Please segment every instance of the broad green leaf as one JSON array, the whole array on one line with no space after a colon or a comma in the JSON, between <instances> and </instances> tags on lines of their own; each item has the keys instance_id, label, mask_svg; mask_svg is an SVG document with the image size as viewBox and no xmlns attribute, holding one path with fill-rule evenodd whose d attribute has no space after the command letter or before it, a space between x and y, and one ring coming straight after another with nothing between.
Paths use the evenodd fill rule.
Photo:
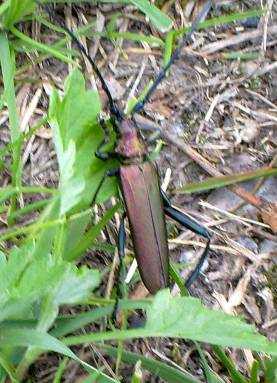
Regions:
<instances>
[{"instance_id":1,"label":"broad green leaf","mask_svg":"<svg viewBox=\"0 0 277 383\"><path fill-rule=\"evenodd\" d=\"M59 282L56 287L55 303L57 306L65 304L73 304L80 303L84 300L89 298L93 290L99 285L100 279L98 271L94 270L90 270L85 266L78 268L72 264L68 263L69 266L63 276L59 280Z\"/></svg>"},{"instance_id":2,"label":"broad green leaf","mask_svg":"<svg viewBox=\"0 0 277 383\"><path fill-rule=\"evenodd\" d=\"M43 333L36 330L30 329L6 329L0 328L1 347L34 347L38 348L42 350L53 351L69 357L77 361L82 364L89 370L93 372L99 376L96 382L109 383L113 383L117 382L117 381L109 377L101 372L90 365L84 362L80 359L67 347L61 342L57 339L47 333Z\"/></svg>"},{"instance_id":3,"label":"broad green leaf","mask_svg":"<svg viewBox=\"0 0 277 383\"><path fill-rule=\"evenodd\" d=\"M33 0L12 0L8 1L6 0L7 7L6 5L5 10L1 15L1 24L2 24L7 28L8 28L15 23L20 20L26 15L29 13L33 12L33 11L37 6Z\"/></svg>"},{"instance_id":4,"label":"broad green leaf","mask_svg":"<svg viewBox=\"0 0 277 383\"><path fill-rule=\"evenodd\" d=\"M79 303L89 297L92 290L99 284L99 273L93 270L90 270L85 267L78 269L75 265L65 261L59 261L58 263L52 255L40 253L40 257L34 257L34 252L35 246L33 242L29 242L19 248L14 248L7 259L1 257L0 280L0 321L9 318L21 318L24 312L25 319L34 317L31 306L35 301L39 303L46 295L51 294L51 305L56 310L60 304L72 304Z\"/></svg>"},{"instance_id":5,"label":"broad green leaf","mask_svg":"<svg viewBox=\"0 0 277 383\"><path fill-rule=\"evenodd\" d=\"M12 291L15 287L26 267L32 258L32 252L33 246L30 242L19 248L14 248L7 259L1 257L0 280L0 304L3 310L3 305L10 299L12 295Z\"/></svg>"},{"instance_id":6,"label":"broad green leaf","mask_svg":"<svg viewBox=\"0 0 277 383\"><path fill-rule=\"evenodd\" d=\"M130 338L151 337L169 337L195 340L218 345L225 347L243 348L266 352L273 355L277 355L277 344L269 341L263 336L255 332L254 326L242 322L239 317L227 315L221 311L207 309L201 303L199 299L188 297L172 297L168 290L161 290L155 297L151 306L147 307L147 319L145 327L133 330L112 331L107 333L89 334L83 336L69 337L64 340L65 344L72 345L87 342L101 341L115 339L121 340Z\"/></svg>"},{"instance_id":7,"label":"broad green leaf","mask_svg":"<svg viewBox=\"0 0 277 383\"><path fill-rule=\"evenodd\" d=\"M81 195L85 188L85 179L81 174L75 173L76 155L76 151L74 142L70 141L67 147L60 158L60 169L61 175L59 188L61 197L61 206L60 215L64 215L65 213L69 212L71 208L77 205L80 201L82 196Z\"/></svg>"},{"instance_id":8,"label":"broad green leaf","mask_svg":"<svg viewBox=\"0 0 277 383\"><path fill-rule=\"evenodd\" d=\"M65 83L65 93L63 98L61 99L55 90L51 96L49 113L50 123L54 132L54 138L61 175L62 206L60 211L64 212L71 208L78 207L87 207L90 203L104 174L105 170L110 167L115 165L114 162L106 164L95 157L95 152L99 144L103 138L103 132L98 122L98 115L100 111L100 102L98 94L96 90L86 90L85 85L85 80L80 70L74 69L68 77ZM103 186L97 196L97 201L102 202L116 192L116 179L110 178L105 181Z\"/></svg>"}]
</instances>

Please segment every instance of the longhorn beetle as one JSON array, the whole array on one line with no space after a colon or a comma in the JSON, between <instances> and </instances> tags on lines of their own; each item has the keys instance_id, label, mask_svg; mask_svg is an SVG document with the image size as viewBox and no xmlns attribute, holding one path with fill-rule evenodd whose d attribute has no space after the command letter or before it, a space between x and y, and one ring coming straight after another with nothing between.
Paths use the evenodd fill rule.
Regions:
<instances>
[{"instance_id":1,"label":"longhorn beetle","mask_svg":"<svg viewBox=\"0 0 277 383\"><path fill-rule=\"evenodd\" d=\"M104 161L114 157L120 161L119 169L109 169L102 178L93 199L93 203L107 176L119 176L121 193L124 202L125 210L120 223L118 235L118 248L121 265L124 256L125 242L125 218L128 217L134 249L141 277L148 290L153 293L169 285L169 255L165 219L165 214L195 233L207 239L207 244L195 268L185 284L189 288L198 275L209 250L211 236L208 230L189 217L172 206L169 199L160 187L158 172L155 164L148 159L147 145L135 121L135 114L143 109L145 103L149 101L150 97L165 76L167 71L179 56L182 48L189 40L203 18L208 13L213 0L207 0L200 13L166 65L160 71L144 98L135 105L129 117L124 116L115 104L107 85L97 65L91 58L84 47L76 36L52 10L37 0L33 0L38 4L68 33L75 42L82 53L86 56L99 79L108 99L112 125L116 135L116 142L113 152L104 151L103 147L109 142L109 130L104 120L99 121L105 133L105 137L99 145L95 156Z\"/></svg>"}]
</instances>

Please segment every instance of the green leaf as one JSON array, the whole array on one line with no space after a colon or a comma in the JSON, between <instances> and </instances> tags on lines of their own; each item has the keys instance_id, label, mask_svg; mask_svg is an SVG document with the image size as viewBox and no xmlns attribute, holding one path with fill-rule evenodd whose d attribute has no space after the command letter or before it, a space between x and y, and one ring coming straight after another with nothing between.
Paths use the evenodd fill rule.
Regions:
<instances>
[{"instance_id":1,"label":"green leaf","mask_svg":"<svg viewBox=\"0 0 277 383\"><path fill-rule=\"evenodd\" d=\"M214 351L224 367L225 367L233 381L236 383L248 383L240 372L237 368L235 364L233 363L232 359L228 357L222 349L221 347L215 345L214 347L213 345L213 351Z\"/></svg>"},{"instance_id":2,"label":"green leaf","mask_svg":"<svg viewBox=\"0 0 277 383\"><path fill-rule=\"evenodd\" d=\"M135 5L139 9L148 17L155 26L157 28L162 32L166 32L167 31L172 27L173 23L171 19L152 4L149 1L145 0L131 0L130 2Z\"/></svg>"},{"instance_id":3,"label":"green leaf","mask_svg":"<svg viewBox=\"0 0 277 383\"><path fill-rule=\"evenodd\" d=\"M204 353L201 348L197 342L193 342L195 343L195 346L200 356L201 362L205 375L207 383L224 383L224 382L209 366Z\"/></svg>"},{"instance_id":4,"label":"green leaf","mask_svg":"<svg viewBox=\"0 0 277 383\"><path fill-rule=\"evenodd\" d=\"M63 215L69 211L73 207L77 205L80 201L82 197L82 192L84 192L85 186L85 180L83 176L75 172L76 154L76 150L74 142L70 141L67 147L60 158L60 169L61 175L59 188L61 197L60 215Z\"/></svg>"},{"instance_id":5,"label":"green leaf","mask_svg":"<svg viewBox=\"0 0 277 383\"><path fill-rule=\"evenodd\" d=\"M123 340L122 339L146 337L169 337L196 340L219 345L226 347L243 348L255 350L277 355L277 344L269 341L263 336L256 333L254 326L242 322L239 317L227 315L221 311L207 309L202 305L200 300L192 297L172 297L168 290L161 290L155 297L152 304L147 309L147 319L145 327L133 330L112 331L107 333L89 334L83 336L69 337L64 340L66 345L72 345L87 342L101 341L115 339Z\"/></svg>"},{"instance_id":6,"label":"green leaf","mask_svg":"<svg viewBox=\"0 0 277 383\"><path fill-rule=\"evenodd\" d=\"M65 355L75 359L76 357L72 351L57 339L45 333L42 333L36 330L32 329L15 329L17 328L10 329L0 328L1 347L12 347L19 346L26 347L33 346L41 348L41 349L54 351Z\"/></svg>"},{"instance_id":7,"label":"green leaf","mask_svg":"<svg viewBox=\"0 0 277 383\"><path fill-rule=\"evenodd\" d=\"M165 32L167 31L172 27L173 23L171 19L164 13L158 9L155 5L151 4L149 0L122 0L119 2L126 4L132 4L136 6L139 10L145 14L145 16L149 18L156 28L160 30L161 32ZM111 3L118 3L118 0L101 0L98 2Z\"/></svg>"},{"instance_id":8,"label":"green leaf","mask_svg":"<svg viewBox=\"0 0 277 383\"><path fill-rule=\"evenodd\" d=\"M10 188L0 188L0 202L3 202L13 196L16 192L16 188L8 187Z\"/></svg>"},{"instance_id":9,"label":"green leaf","mask_svg":"<svg viewBox=\"0 0 277 383\"><path fill-rule=\"evenodd\" d=\"M106 211L104 215L98 223L91 227L91 228L72 249L65 254L66 259L71 261L78 258L81 255L91 246L99 234L111 219L115 213L119 208L120 204L118 202L117 204L107 211Z\"/></svg>"},{"instance_id":10,"label":"green leaf","mask_svg":"<svg viewBox=\"0 0 277 383\"><path fill-rule=\"evenodd\" d=\"M91 294L91 291L97 287L100 281L100 277L98 271L94 270L89 270L85 265L79 268L69 263L67 269L62 278L59 278L59 282L56 287L55 303L57 306L65 304L77 304L89 298Z\"/></svg>"},{"instance_id":11,"label":"green leaf","mask_svg":"<svg viewBox=\"0 0 277 383\"><path fill-rule=\"evenodd\" d=\"M22 142L19 124L19 119L17 114L17 110L14 79L15 71L15 58L14 53L10 46L7 33L0 31L0 62L3 82L4 84L4 99L7 103L9 115L9 121L12 149L12 186L15 186L20 189L22 182L22 175L21 146ZM15 196L13 196L10 208L10 214L16 209L16 201Z\"/></svg>"},{"instance_id":12,"label":"green leaf","mask_svg":"<svg viewBox=\"0 0 277 383\"><path fill-rule=\"evenodd\" d=\"M277 357L273 357L275 358L267 358L264 363L265 371L265 381L266 383L270 383L276 381L277 373Z\"/></svg>"},{"instance_id":13,"label":"green leaf","mask_svg":"<svg viewBox=\"0 0 277 383\"><path fill-rule=\"evenodd\" d=\"M2 13L1 22L7 29L12 25L23 18L23 17L29 13L33 12L34 10L37 6L37 4L35 4L33 0L9 0L11 1L6 1L7 7L5 7L5 12Z\"/></svg>"},{"instance_id":14,"label":"green leaf","mask_svg":"<svg viewBox=\"0 0 277 383\"><path fill-rule=\"evenodd\" d=\"M27 52L29 50L28 49L37 50L52 56L60 60L70 64L74 66L76 66L76 62L72 59L65 55L61 53L61 49L57 49L52 47L51 45L47 45L36 41L21 32L13 26L10 26L10 31L18 38L21 43L21 45L23 44L27 46ZM20 47L19 45L19 49L20 51Z\"/></svg>"},{"instance_id":15,"label":"green leaf","mask_svg":"<svg viewBox=\"0 0 277 383\"><path fill-rule=\"evenodd\" d=\"M106 169L111 166L111 163L105 163L95 157L95 152L103 137L103 132L98 123L98 115L100 111L100 101L99 96L96 90L86 90L84 77L80 71L75 68L67 78L65 84L65 94L61 100L56 90L52 93L50 101L49 116L49 120L54 132L54 142L56 147L61 176L60 186L61 198L61 215L73 208L89 206ZM102 202L112 195L116 193L116 181L113 177L105 181L103 188L99 191L97 201Z\"/></svg>"},{"instance_id":16,"label":"green leaf","mask_svg":"<svg viewBox=\"0 0 277 383\"><path fill-rule=\"evenodd\" d=\"M39 257L34 256L35 245L30 242L19 248L14 248L7 259L1 257L0 280L0 321L9 318L19 318L23 315L27 318L33 318L33 314L31 306L35 301L40 302L41 299L51 293L51 304L55 311L60 304L74 304L79 303L89 297L92 290L99 284L99 272L90 270L85 267L79 269L73 264L63 261L57 262L53 256L41 253Z\"/></svg>"},{"instance_id":17,"label":"green leaf","mask_svg":"<svg viewBox=\"0 0 277 383\"><path fill-rule=\"evenodd\" d=\"M18 328L10 329L6 329L0 328L1 347L35 347L44 350L53 351L69 357L84 365L88 369L93 372L98 376L97 382L108 383L113 383L117 382L117 381L109 377L93 367L79 359L72 351L61 342L57 339L46 333L43 333L36 330L30 329L16 329Z\"/></svg>"},{"instance_id":18,"label":"green leaf","mask_svg":"<svg viewBox=\"0 0 277 383\"><path fill-rule=\"evenodd\" d=\"M15 368L12 364L9 359L5 354L4 352L0 352L0 365L2 366L3 370L5 370L9 376L9 377L13 383L17 383L18 381L16 376L16 372ZM3 371L0 371L0 380L1 382L5 381L2 379L1 372Z\"/></svg>"}]
</instances>

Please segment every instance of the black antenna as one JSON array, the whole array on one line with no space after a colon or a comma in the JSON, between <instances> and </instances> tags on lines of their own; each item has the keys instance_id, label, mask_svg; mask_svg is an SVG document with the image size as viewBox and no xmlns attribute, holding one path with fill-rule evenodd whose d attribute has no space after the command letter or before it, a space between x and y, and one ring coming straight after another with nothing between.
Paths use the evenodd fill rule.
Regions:
<instances>
[{"instance_id":1,"label":"black antenna","mask_svg":"<svg viewBox=\"0 0 277 383\"><path fill-rule=\"evenodd\" d=\"M198 16L192 24L187 34L183 37L181 42L176 49L168 63L160 70L157 76L152 85L145 96L144 99L137 102L132 111L132 116L143 108L145 104L149 99L152 94L155 90L160 82L165 78L167 72L170 67L175 61L179 57L181 50L186 43L190 40L193 34L198 27L199 24L208 12L212 4L212 0L207 0Z\"/></svg>"},{"instance_id":2,"label":"black antenna","mask_svg":"<svg viewBox=\"0 0 277 383\"><path fill-rule=\"evenodd\" d=\"M207 0L198 16L192 24L189 30L186 35L182 38L181 42L173 54L171 58L167 64L161 69L149 90L148 91L143 100L138 101L132 111L132 116L143 108L146 102L148 102L150 97L157 87L159 83L163 80L166 75L166 73L170 67L178 58L183 47L191 38L193 34L198 27L199 24L208 12L212 4L212 0ZM80 50L86 57L89 61L92 67L99 79L101 83L103 89L107 95L109 103L109 107L111 115L115 115L117 119L122 119L123 115L115 104L113 100L112 96L104 79L96 63L92 60L84 46L71 30L67 27L63 20L51 10L48 6L44 4L39 0L34 0L35 4L36 3L50 15L68 34L77 45Z\"/></svg>"},{"instance_id":3,"label":"black antenna","mask_svg":"<svg viewBox=\"0 0 277 383\"><path fill-rule=\"evenodd\" d=\"M38 0L34 0L35 4L36 3L49 14L49 16L53 18L68 34L77 45L80 50L86 57L89 61L92 67L99 79L101 83L103 89L107 95L109 101L109 105L110 113L120 119L122 119L122 114L115 104L113 100L112 96L104 79L98 67L94 61L92 60L84 46L71 30L67 27L63 20L57 15L47 6L40 1Z\"/></svg>"}]
</instances>

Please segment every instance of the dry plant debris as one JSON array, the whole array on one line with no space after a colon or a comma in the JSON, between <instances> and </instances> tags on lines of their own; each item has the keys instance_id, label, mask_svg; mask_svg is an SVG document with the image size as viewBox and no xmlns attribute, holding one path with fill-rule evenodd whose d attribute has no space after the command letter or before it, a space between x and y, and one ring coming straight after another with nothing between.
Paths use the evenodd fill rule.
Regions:
<instances>
[{"instance_id":1,"label":"dry plant debris","mask_svg":"<svg viewBox=\"0 0 277 383\"><path fill-rule=\"evenodd\" d=\"M277 5L268 0L269 12L262 17L254 27L238 23L231 23L197 32L191 45L183 51L181 57L171 70L170 75L160 86L145 109L145 119L154 120L161 125L165 146L157 160L162 178L168 170L172 171L167 189L175 204L205 224L214 232L213 249L200 279L193 288L193 294L200 297L209 307L221 307L225 312L240 314L253 323L271 340L276 340L277 316L273 286L269 283L265 273L271 273L277 258L276 220L277 178L272 177L264 181L251 182L198 195L173 195L173 191L186 183L212 175L234 173L276 164L277 130L277 58L276 43ZM83 40L91 55L102 69L115 100L120 100L123 104L129 94L135 94L147 84L161 64L161 50L146 43L140 44L119 38L114 45L108 39L96 38ZM70 66L52 59L44 59L37 66L33 55L33 65L17 74L17 102L22 132L28 132L47 111L49 95L53 86L61 88ZM54 149L51 140L51 130L44 126L28 139L23 153L24 171L25 184L49 186L56 185L59 179ZM65 21L70 28L75 29L77 25L96 19L96 31L102 32L115 11L119 12L118 30L122 32L146 30L150 27L144 18L134 7L106 4L97 5L59 6L61 15L65 9ZM191 244L201 245L194 234L185 232L180 228L178 237L170 241L174 259L184 261L191 257ZM166 360L173 360L171 340L157 341L134 342L130 347ZM218 1L213 10L214 17L229 11L238 12L259 7L260 1ZM53 43L55 36L39 24L21 26L33 39L49 44ZM41 382L51 381L54 358L40 360L46 375L41 377L41 367L35 367L29 372ZM170 11L176 27L181 28L187 20L189 1L183 13L185 2L179 1ZM3 109L0 116L2 145L8 143L7 111ZM249 61L241 59L229 60L224 57L229 53L257 53L257 58ZM241 355L234 354L234 359L242 370L246 369L244 363L250 363L252 356L245 353L242 362ZM78 374L76 364L72 363L72 369L68 373L68 381L75 381ZM176 356L176 363L187 368L185 359L195 351L190 348L185 358ZM95 81L90 65L86 62L86 73L94 87ZM9 185L9 174L1 173L1 186ZM138 286L134 296L145 294ZM5 223L3 217L1 226L4 231ZM105 97L100 89L104 106ZM104 235L108 238L111 234L107 231ZM30 223L36 217L29 217ZM22 200L22 206L28 202Z\"/></svg>"}]
</instances>

